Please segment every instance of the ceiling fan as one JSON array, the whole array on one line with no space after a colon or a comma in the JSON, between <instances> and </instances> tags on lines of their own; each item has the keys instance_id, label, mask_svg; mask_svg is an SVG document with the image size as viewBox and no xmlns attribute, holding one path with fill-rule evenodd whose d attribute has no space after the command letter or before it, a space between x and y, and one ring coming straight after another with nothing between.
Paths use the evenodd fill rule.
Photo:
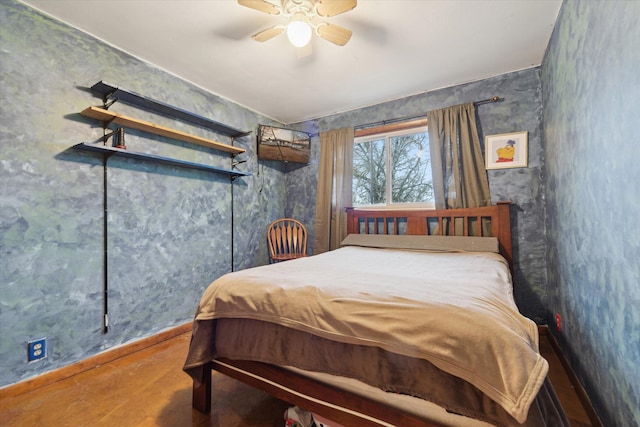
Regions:
<instances>
[{"instance_id":1,"label":"ceiling fan","mask_svg":"<svg viewBox=\"0 0 640 427\"><path fill-rule=\"evenodd\" d=\"M313 32L320 37L340 46L344 46L351 39L352 31L337 25L318 21L322 18L332 17L353 10L357 5L357 0L284 0L272 2L265 0L237 0L240 5L268 14L287 17L289 21L286 25L276 25L256 33L252 37L255 41L265 42L277 36L286 31L290 42L295 46L299 48L306 46L309 42Z\"/></svg>"}]
</instances>

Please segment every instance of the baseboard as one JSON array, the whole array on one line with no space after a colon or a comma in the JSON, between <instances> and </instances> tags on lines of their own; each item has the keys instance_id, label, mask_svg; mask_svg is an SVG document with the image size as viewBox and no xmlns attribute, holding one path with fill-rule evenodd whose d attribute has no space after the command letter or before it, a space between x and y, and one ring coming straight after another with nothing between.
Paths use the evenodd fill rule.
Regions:
<instances>
[{"instance_id":1,"label":"baseboard","mask_svg":"<svg viewBox=\"0 0 640 427\"><path fill-rule=\"evenodd\" d=\"M56 369L26 380L0 388L0 398L3 399L18 396L25 393L54 383L111 362L122 357L132 354L188 332L191 330L192 322L165 330L159 333L128 344L111 349L67 366Z\"/></svg>"},{"instance_id":2,"label":"baseboard","mask_svg":"<svg viewBox=\"0 0 640 427\"><path fill-rule=\"evenodd\" d=\"M591 402L585 390L562 351L558 342L555 337L549 330L548 325L538 325L539 334L547 337L553 349L560 361L585 411L591 422L593 427L603 427L603 426L593 407Z\"/></svg>"}]
</instances>

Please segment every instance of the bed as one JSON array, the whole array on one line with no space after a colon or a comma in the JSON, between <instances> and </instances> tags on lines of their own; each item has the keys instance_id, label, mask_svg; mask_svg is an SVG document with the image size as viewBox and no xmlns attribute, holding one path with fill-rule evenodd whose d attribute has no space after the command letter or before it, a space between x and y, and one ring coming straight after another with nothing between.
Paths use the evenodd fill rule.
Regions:
<instances>
[{"instance_id":1,"label":"bed","mask_svg":"<svg viewBox=\"0 0 640 427\"><path fill-rule=\"evenodd\" d=\"M387 211L347 209L348 235L340 249L310 257L230 273L214 281L203 294L193 325L193 335L184 369L193 379L193 408L207 414L211 408L213 369L345 426L482 426L493 425L560 426L569 425L547 376L548 364L539 354L537 325L519 314L513 298L511 272L513 268L509 203L505 202L492 206L468 209Z\"/></svg>"}]
</instances>

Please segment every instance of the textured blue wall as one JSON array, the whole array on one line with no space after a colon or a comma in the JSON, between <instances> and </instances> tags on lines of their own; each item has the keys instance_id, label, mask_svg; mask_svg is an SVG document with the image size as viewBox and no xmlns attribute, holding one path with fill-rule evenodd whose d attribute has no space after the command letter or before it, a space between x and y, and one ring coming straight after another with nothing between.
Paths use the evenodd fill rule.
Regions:
<instances>
[{"instance_id":1,"label":"textured blue wall","mask_svg":"<svg viewBox=\"0 0 640 427\"><path fill-rule=\"evenodd\" d=\"M103 133L96 124L76 114L87 106L101 103L83 88L103 79L242 129L253 130L267 119L187 83L11 0L0 3L0 252L0 386L79 360L108 348L189 321L202 290L210 281L231 268L231 195L229 179L211 174L113 158L108 165L108 227L111 329L107 336L101 333L103 296L102 169L100 157L67 149L76 143L96 141ZM569 2L564 5L542 69L534 68L298 124L309 133L424 113L429 110L499 95L505 101L478 107L481 135L529 130L529 168L488 171L493 201L511 199L516 257L515 294L521 312L541 323L551 322L551 313L562 312L565 329L560 339L607 425L639 425L639 286L640 232L638 227L640 150L631 127L637 123L639 83L639 2ZM242 168L255 174L234 182L234 269L240 269L267 262L264 240L255 237L271 220L284 214L302 219L313 235L319 142L315 136L309 166L256 161L254 137L242 138L235 143L248 149ZM228 155L134 132L126 136L130 148L228 168ZM214 139L208 131L119 105L114 110ZM26 365L26 340L49 336L51 352L47 361Z\"/></svg>"},{"instance_id":2,"label":"textured blue wall","mask_svg":"<svg viewBox=\"0 0 640 427\"><path fill-rule=\"evenodd\" d=\"M502 102L481 105L477 107L481 141L487 135L521 131L529 131L529 166L525 168L494 170L488 171L492 201L512 200L513 242L514 246L515 268L514 276L516 301L522 313L539 322L546 321L545 303L547 294L544 221L543 150L541 142L541 116L542 100L539 68L532 68L479 81L401 99L304 123L297 124L297 128L315 133L321 131L365 124L396 118L423 115L428 111L452 105L486 99L496 96L503 98ZM287 175L288 202L286 211L301 219L313 230L319 150L319 141L317 137L312 140L312 154L309 166L290 171Z\"/></svg>"},{"instance_id":3,"label":"textured blue wall","mask_svg":"<svg viewBox=\"0 0 640 427\"><path fill-rule=\"evenodd\" d=\"M543 63L544 125L547 185L548 255L551 312L560 312L564 320L564 329L558 337L606 426L640 426L640 147L638 138L640 102L640 1L568 1L563 6Z\"/></svg>"},{"instance_id":4,"label":"textured blue wall","mask_svg":"<svg viewBox=\"0 0 640 427\"><path fill-rule=\"evenodd\" d=\"M102 334L104 267L103 254L103 170L101 156L69 149L77 143L97 141L103 134L99 124L77 114L88 106L102 103L85 89L101 79L243 130L255 130L258 123L272 123L266 118L205 91L16 2L3 0L0 6L0 234L0 387L85 358L108 348L190 321L202 291L212 280L231 269L231 183L227 176L114 157L108 161L107 177L108 215L109 333ZM255 230L264 230L270 221L283 215L286 195L283 164L275 162L256 163L255 136L240 138L234 143L249 150L238 158L249 160L239 168L255 173L253 177L239 178L234 182L234 268L242 268L267 263L266 241L255 237ZM127 133L128 149L229 168L229 154L133 131ZM112 110L229 144L230 139L203 129L117 103ZM26 364L26 341L45 336L49 341L49 357L44 361Z\"/></svg>"}]
</instances>

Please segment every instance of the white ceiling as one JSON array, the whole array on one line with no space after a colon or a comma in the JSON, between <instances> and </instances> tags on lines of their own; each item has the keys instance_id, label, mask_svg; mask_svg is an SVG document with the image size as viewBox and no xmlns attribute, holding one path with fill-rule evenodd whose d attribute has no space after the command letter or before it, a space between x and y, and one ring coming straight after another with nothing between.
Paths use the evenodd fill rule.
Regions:
<instances>
[{"instance_id":1,"label":"white ceiling","mask_svg":"<svg viewBox=\"0 0 640 427\"><path fill-rule=\"evenodd\" d=\"M311 54L300 59L284 34L264 43L253 41L250 36L260 30L282 22L283 18L264 14L239 5L233 0L23 0L28 4L131 54L212 92L286 124L359 108L415 94L537 66L541 62L562 2L558 0L361 0L354 10L325 20L353 30L353 37L344 48L314 37Z\"/></svg>"}]
</instances>

